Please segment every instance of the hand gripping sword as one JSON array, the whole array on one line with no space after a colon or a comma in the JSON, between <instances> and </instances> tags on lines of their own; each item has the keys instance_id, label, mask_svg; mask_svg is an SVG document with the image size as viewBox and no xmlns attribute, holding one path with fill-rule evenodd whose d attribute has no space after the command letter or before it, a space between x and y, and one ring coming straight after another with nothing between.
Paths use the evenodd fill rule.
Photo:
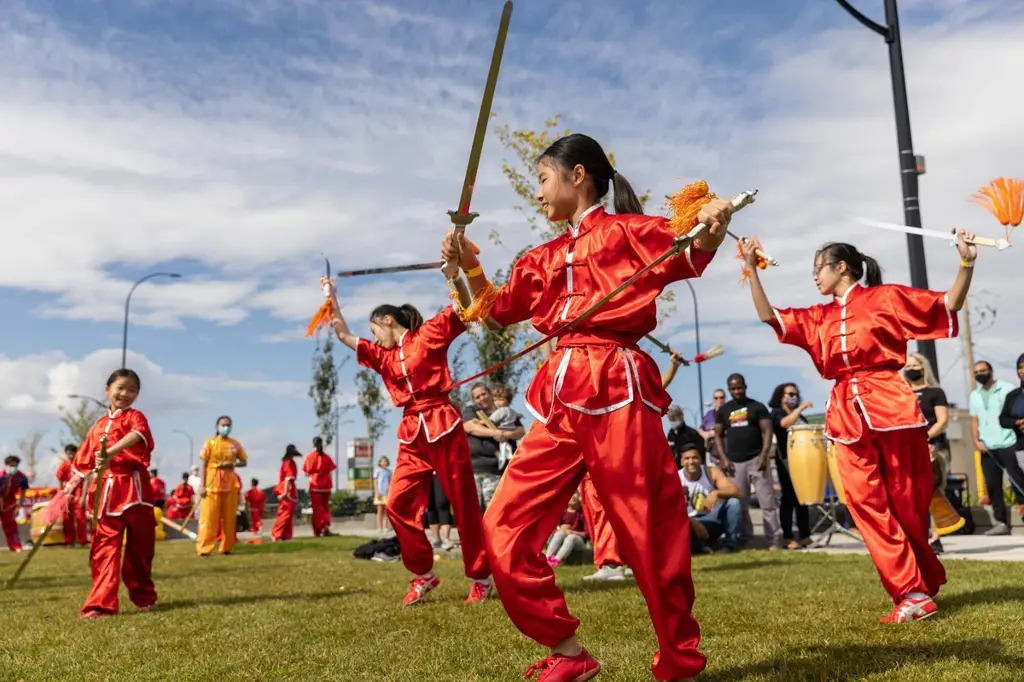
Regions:
<instances>
[{"instance_id":1,"label":"hand gripping sword","mask_svg":"<svg viewBox=\"0 0 1024 682\"><path fill-rule=\"evenodd\" d=\"M479 215L469 211L481 155L486 135L494 95L513 7L513 3L509 0L505 3L498 30L490 67L481 104L458 208L448 213L454 227L456 247L460 243L459 239L465 232L466 227ZM448 281L450 289L458 294L461 305L466 309L473 303L466 284L459 274L458 260L454 259L443 264L441 269Z\"/></svg>"}]
</instances>

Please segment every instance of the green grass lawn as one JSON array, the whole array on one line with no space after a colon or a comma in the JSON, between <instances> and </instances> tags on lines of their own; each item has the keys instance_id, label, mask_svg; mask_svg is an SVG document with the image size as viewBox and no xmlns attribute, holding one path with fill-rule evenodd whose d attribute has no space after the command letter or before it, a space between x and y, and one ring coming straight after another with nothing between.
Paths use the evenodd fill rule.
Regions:
<instances>
[{"instance_id":1,"label":"green grass lawn","mask_svg":"<svg viewBox=\"0 0 1024 682\"><path fill-rule=\"evenodd\" d=\"M160 597L160 610L140 614L124 597L120 617L84 622L75 620L90 585L86 550L44 548L13 591L0 591L0 681L152 681L317 680L408 682L491 682L516 679L543 652L512 627L497 599L472 608L462 604L469 585L461 574L461 562L445 560L436 568L444 583L426 606L404 609L399 606L408 577L400 563L386 564L355 560L350 552L361 540L329 538L274 545L244 546L233 556L196 559L190 542L158 542L154 573ZM941 616L922 623L884 627L875 623L891 606L867 557L795 553L746 552L724 557L698 557L695 562L698 616L710 665L702 680L916 680L999 681L1024 680L1024 564L948 561L949 582L940 599ZM573 612L584 621L579 636L604 666L600 682L647 680L654 639L641 596L632 583L590 584L581 580L587 567L565 567L557 571ZM11 574L20 556L0 552L0 579Z\"/></svg>"}]
</instances>

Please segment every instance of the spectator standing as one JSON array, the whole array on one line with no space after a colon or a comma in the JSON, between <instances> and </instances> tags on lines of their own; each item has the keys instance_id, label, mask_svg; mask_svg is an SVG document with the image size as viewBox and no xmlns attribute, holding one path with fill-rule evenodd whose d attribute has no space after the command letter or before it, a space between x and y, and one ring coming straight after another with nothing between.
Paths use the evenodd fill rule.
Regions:
<instances>
[{"instance_id":1,"label":"spectator standing","mask_svg":"<svg viewBox=\"0 0 1024 682\"><path fill-rule=\"evenodd\" d=\"M801 402L799 389L795 383L785 383L776 387L768 404L774 432L778 464L777 471L782 492L780 510L780 521L784 540L788 549L797 549L811 545L810 531L809 510L799 502L789 473L788 452L788 430L798 423L806 424L807 420L802 413L813 405L810 401ZM794 537L792 527L794 514L796 517L799 539Z\"/></svg>"},{"instance_id":2,"label":"spectator standing","mask_svg":"<svg viewBox=\"0 0 1024 682\"><path fill-rule=\"evenodd\" d=\"M1019 469L1024 470L1024 353L1017 360L1017 373L1021 385L1007 394L1000 416L1000 425L1004 428L1012 429L1016 437L1015 451ZM1024 519L1024 507L1020 506L1017 508Z\"/></svg>"},{"instance_id":3,"label":"spectator standing","mask_svg":"<svg viewBox=\"0 0 1024 682\"><path fill-rule=\"evenodd\" d=\"M17 522L17 518L23 507L25 494L29 487L29 482L27 476L19 470L20 458L14 455L8 455L4 461L4 469L0 476L0 520L9 550L13 552L22 552L22 547Z\"/></svg>"},{"instance_id":4,"label":"spectator standing","mask_svg":"<svg viewBox=\"0 0 1024 682\"><path fill-rule=\"evenodd\" d=\"M197 465L192 465L187 482L189 486L193 491L192 507L195 507L195 517L199 518L199 512L198 505L200 500L199 491L201 486L202 480L200 476L200 467Z\"/></svg>"},{"instance_id":5,"label":"spectator standing","mask_svg":"<svg viewBox=\"0 0 1024 682\"><path fill-rule=\"evenodd\" d=\"M730 552L736 549L741 529L741 517L740 490L730 479L717 468L703 464L703 456L691 442L682 451L682 466L679 475L686 492L688 512L691 522L697 522L707 530L707 537L696 537L691 530L691 553L707 553L706 540L715 540L722 536L721 551Z\"/></svg>"},{"instance_id":6,"label":"spectator standing","mask_svg":"<svg viewBox=\"0 0 1024 682\"><path fill-rule=\"evenodd\" d=\"M391 483L392 475L390 468L390 460L385 456L379 457L379 459L373 475L374 485L374 496L373 500L376 507L376 524L378 533L384 533L388 526L388 521L386 511L386 507Z\"/></svg>"},{"instance_id":7,"label":"spectator standing","mask_svg":"<svg viewBox=\"0 0 1024 682\"><path fill-rule=\"evenodd\" d=\"M471 459L481 510L485 511L493 496L500 478L499 460L500 446L502 442L517 442L526 434L520 420L516 420L515 430L502 430L485 425L478 412L489 415L496 410L493 394L485 383L477 383L471 388L472 405L466 407L463 413L464 428L469 442Z\"/></svg>"},{"instance_id":8,"label":"spectator standing","mask_svg":"<svg viewBox=\"0 0 1024 682\"><path fill-rule=\"evenodd\" d=\"M1009 478L1018 507L1024 503L1024 474L1017 462L1015 448L1017 438L1013 430L1003 427L999 420L1008 395L1014 387L1006 382L994 378L991 364L984 360L974 364L974 374L977 387L970 395L970 409L972 432L976 447L982 454L982 468L996 525L984 535L1010 535L1010 520L1003 495L1003 477L1004 471Z\"/></svg>"},{"instance_id":9,"label":"spectator standing","mask_svg":"<svg viewBox=\"0 0 1024 682\"><path fill-rule=\"evenodd\" d=\"M946 479L951 457L949 442L946 433L949 417L948 401L944 392L939 386L930 363L926 357L919 353L908 354L908 359L903 371L904 378L910 386L916 397L927 424L927 432L932 465L934 487L940 494L945 495ZM933 523L933 529L930 541L931 548L939 555L944 551L939 534Z\"/></svg>"},{"instance_id":10,"label":"spectator standing","mask_svg":"<svg viewBox=\"0 0 1024 682\"><path fill-rule=\"evenodd\" d=\"M770 467L770 449L772 441L772 423L769 411L765 405L747 397L744 377L739 373L728 376L727 387L732 398L716 412L715 439L723 471L732 471L731 478L740 490L742 543L747 543L753 536L753 528L749 510L751 486L756 491L757 499L762 513L765 536L770 542L769 549L775 551L779 549L781 533L778 509Z\"/></svg>"},{"instance_id":11,"label":"spectator standing","mask_svg":"<svg viewBox=\"0 0 1024 682\"><path fill-rule=\"evenodd\" d=\"M725 404L726 400L726 394L724 389L716 389L713 393L712 409L705 413L698 431L704 439L706 453L711 456L707 459L708 463L716 462L718 457L718 453L714 435L717 410Z\"/></svg>"}]
</instances>

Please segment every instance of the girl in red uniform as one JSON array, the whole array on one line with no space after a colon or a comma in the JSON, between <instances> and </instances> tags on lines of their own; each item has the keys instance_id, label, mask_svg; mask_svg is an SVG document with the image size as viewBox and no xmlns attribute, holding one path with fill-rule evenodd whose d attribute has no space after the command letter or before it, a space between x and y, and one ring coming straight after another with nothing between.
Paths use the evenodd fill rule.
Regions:
<instances>
[{"instance_id":1,"label":"girl in red uniform","mask_svg":"<svg viewBox=\"0 0 1024 682\"><path fill-rule=\"evenodd\" d=\"M449 392L453 384L447 362L450 344L466 329L452 305L425 323L415 307L381 305L370 314L370 327L375 343L356 337L343 319L333 282L323 277L321 285L330 288L334 329L341 342L356 351L359 364L376 372L381 376L395 406L405 408L398 431L399 451L388 497L386 510L399 542L404 565L414 575L403 605L420 603L441 582L433 573L433 549L424 532L423 517L428 503L434 471L452 506L461 543L466 576L474 580L466 603L483 602L491 592L490 572L482 536L480 507L472 469L468 442L462 426L461 415L451 402Z\"/></svg>"},{"instance_id":2,"label":"girl in red uniform","mask_svg":"<svg viewBox=\"0 0 1024 682\"><path fill-rule=\"evenodd\" d=\"M88 495L90 512L97 486L102 486L99 520L92 542L90 557L93 587L82 609L81 619L90 619L119 613L118 592L122 577L128 590L130 600L142 611L148 610L158 601L151 575L155 538L152 490L148 471L154 442L146 417L132 406L139 394L141 384L138 375L130 369L119 369L110 376L106 385L106 393L110 403L107 414L98 420L79 449L73 462L74 475L84 476L110 462L102 481L94 481ZM107 437L107 460L99 460L102 435Z\"/></svg>"},{"instance_id":3,"label":"girl in red uniform","mask_svg":"<svg viewBox=\"0 0 1024 682\"><path fill-rule=\"evenodd\" d=\"M601 666L574 639L580 621L571 616L542 551L549 530L554 527L585 473L589 475L648 607L660 648L653 661L654 676L661 681L695 677L707 663L699 648L699 627L691 612L694 598L688 542L665 539L689 537L689 523L683 491L660 420L670 404L654 361L637 347L638 342L657 325L656 298L669 283L701 275L722 241L733 208L728 200L711 200L697 217L711 227L679 256L666 260L561 338L527 391L526 404L538 421L521 442L486 513L483 526L495 582L510 618L522 632L551 649L550 655L527 671L544 682L581 682L597 675ZM540 186L538 198L550 221L567 221L566 233L526 253L516 263L506 286L499 290L493 303L478 310L506 326L529 318L542 335L573 319L672 246L677 235L668 228L666 218L641 215L641 205L623 175L616 173L600 145L589 136L574 134L554 142L537 162ZM487 285L477 259L466 243L454 245L450 233L441 246L444 259L458 257L473 291ZM606 213L600 203L613 183L616 215Z\"/></svg>"},{"instance_id":4,"label":"girl in red uniform","mask_svg":"<svg viewBox=\"0 0 1024 682\"><path fill-rule=\"evenodd\" d=\"M273 490L279 501L274 524L271 531L272 540L276 542L292 539L294 514L297 498L296 480L298 471L295 459L301 455L294 445L289 444L286 449L279 472L279 481Z\"/></svg>"},{"instance_id":5,"label":"girl in red uniform","mask_svg":"<svg viewBox=\"0 0 1024 682\"><path fill-rule=\"evenodd\" d=\"M304 460L303 471L310 478L309 491L312 507L312 524L314 535L319 537L328 535L331 523L330 500L332 488L332 474L337 468L332 458L323 451L323 439L318 436L313 439L314 450L310 452Z\"/></svg>"},{"instance_id":6,"label":"girl in red uniform","mask_svg":"<svg viewBox=\"0 0 1024 682\"><path fill-rule=\"evenodd\" d=\"M750 267L752 296L760 319L773 327L780 341L806 350L823 378L836 380L827 406L825 434L833 442L849 509L895 607L881 622L903 623L935 615L938 609L932 600L945 580L944 568L929 546L929 508L933 487L926 423L915 396L899 373L906 363L907 341L956 337L958 329L957 313L966 299L977 252L960 231L956 240L962 264L949 293L916 289L900 285L883 285L877 262L847 243L828 243L816 253L813 274L820 294L833 297L828 303L800 309L773 309L759 279L757 267ZM756 261L757 240L746 240L741 246L748 266Z\"/></svg>"}]
</instances>

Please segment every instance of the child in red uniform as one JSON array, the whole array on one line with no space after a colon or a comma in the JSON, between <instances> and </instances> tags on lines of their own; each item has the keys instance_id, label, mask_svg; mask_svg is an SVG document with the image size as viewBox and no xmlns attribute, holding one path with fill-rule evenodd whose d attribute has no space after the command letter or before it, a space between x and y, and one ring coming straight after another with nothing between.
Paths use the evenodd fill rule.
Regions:
<instances>
[{"instance_id":1,"label":"child in red uniform","mask_svg":"<svg viewBox=\"0 0 1024 682\"><path fill-rule=\"evenodd\" d=\"M550 655L527 672L543 682L579 682L597 676L601 666L574 639L580 621L571 616L541 551L545 539L587 471L648 606L659 644L652 671L659 681L695 677L707 664L699 648L699 627L691 612L694 598L688 542L664 539L689 537L689 523L684 495L660 420L671 402L661 383L656 364L636 344L657 325L656 298L669 283L701 275L720 244L733 209L729 200L713 200L702 208L697 218L710 228L680 255L661 263L562 338L527 390L526 404L538 421L520 444L484 517L485 537L497 587L510 618L521 631L552 650ZM504 326L530 318L539 333L548 334L579 315L640 269L670 249L676 238L665 218L646 216L625 177L615 172L600 145L589 136L575 134L558 140L541 155L537 165L540 184L538 199L550 221L567 221L566 233L526 253L516 262L508 282L485 313ZM451 233L442 244L443 259L459 258L472 291L485 285L477 259L467 244L453 245ZM599 203L614 183L615 215L606 213Z\"/></svg>"},{"instance_id":2,"label":"child in red uniform","mask_svg":"<svg viewBox=\"0 0 1024 682\"><path fill-rule=\"evenodd\" d=\"M167 501L166 517L170 520L184 520L188 518L193 503L193 499L195 492L188 482L189 477L189 473L182 473L182 482L173 490L171 495Z\"/></svg>"},{"instance_id":3,"label":"child in red uniform","mask_svg":"<svg viewBox=\"0 0 1024 682\"><path fill-rule=\"evenodd\" d=\"M313 439L314 450L307 455L303 465L303 471L310 478L309 491L312 508L312 524L314 535L318 537L328 535L331 523L330 501L331 493L333 487L331 474L337 469L333 459L323 451L323 439L318 436Z\"/></svg>"},{"instance_id":4,"label":"child in red uniform","mask_svg":"<svg viewBox=\"0 0 1024 682\"><path fill-rule=\"evenodd\" d=\"M19 471L20 457L11 455L4 458L5 469L0 475L0 520L9 550L13 552L21 552L22 548L17 521L17 516L23 505L25 493L29 487L28 480L24 473Z\"/></svg>"},{"instance_id":5,"label":"child in red uniform","mask_svg":"<svg viewBox=\"0 0 1024 682\"><path fill-rule=\"evenodd\" d=\"M258 487L259 484L258 479L251 479L251 488L245 492L245 500L249 506L251 526L250 531L258 535L262 530L262 519L265 507L266 499L266 495L264 491Z\"/></svg>"},{"instance_id":6,"label":"child in red uniform","mask_svg":"<svg viewBox=\"0 0 1024 682\"><path fill-rule=\"evenodd\" d=\"M81 503L83 492L81 486L75 488L63 517L62 521L65 546L72 546L77 542L81 546L88 545L86 516L84 507ZM57 469L56 476L58 482L62 488L71 481L74 473L72 462L79 449L74 445L68 445L64 447L62 459Z\"/></svg>"},{"instance_id":7,"label":"child in red uniform","mask_svg":"<svg viewBox=\"0 0 1024 682\"><path fill-rule=\"evenodd\" d=\"M474 580L466 603L482 602L491 592L490 571L482 537L481 514L470 457L469 447L459 411L452 405L449 394L452 384L447 358L450 344L466 329L452 305L425 323L413 306L380 306L370 314L370 328L376 341L372 343L351 333L341 314L333 282L324 277L320 285L329 287L335 332L342 343L356 351L359 364L380 374L396 406L405 408L398 431L399 451L387 502L387 513L402 549L401 554L404 565L414 576L403 605L418 604L441 583L433 573L433 549L424 532L423 515L427 507L434 471L445 494L451 502L461 542L466 576Z\"/></svg>"},{"instance_id":8,"label":"child in red uniform","mask_svg":"<svg viewBox=\"0 0 1024 682\"><path fill-rule=\"evenodd\" d=\"M277 542L292 539L295 507L297 503L297 491L296 482L298 470L294 459L301 455L294 445L289 444L286 449L279 472L279 481L273 490L279 501L274 524L271 531L272 541Z\"/></svg>"},{"instance_id":9,"label":"child in red uniform","mask_svg":"<svg viewBox=\"0 0 1024 682\"><path fill-rule=\"evenodd\" d=\"M73 463L76 476L84 476L105 464L99 458L101 436L106 436L108 468L101 482L94 482L89 493L90 507L98 484L102 490L98 526L93 538L90 556L93 587L82 609L81 619L87 619L118 614L118 591L122 577L128 590L130 599L140 610L147 611L158 601L151 575L155 538L152 489L148 471L154 443L146 417L132 406L138 396L141 385L138 375L130 369L119 369L112 374L106 383L106 393L110 403L107 414L98 420L79 449Z\"/></svg>"},{"instance_id":10,"label":"child in red uniform","mask_svg":"<svg viewBox=\"0 0 1024 682\"><path fill-rule=\"evenodd\" d=\"M946 581L944 568L929 546L929 508L933 487L926 423L915 396L899 373L906 363L907 341L956 337L959 328L956 312L962 308L967 295L977 251L959 231L957 241L962 263L954 284L946 293L882 284L878 264L849 244L829 243L816 253L813 275L820 293L834 300L808 308L773 309L760 282L757 267L749 267L752 297L760 319L772 326L781 342L805 349L823 378L835 380L826 413L825 436L832 440L849 510L895 606L880 622L903 623L931 616L938 612L932 598ZM741 244L745 260L756 265L756 239Z\"/></svg>"}]
</instances>

